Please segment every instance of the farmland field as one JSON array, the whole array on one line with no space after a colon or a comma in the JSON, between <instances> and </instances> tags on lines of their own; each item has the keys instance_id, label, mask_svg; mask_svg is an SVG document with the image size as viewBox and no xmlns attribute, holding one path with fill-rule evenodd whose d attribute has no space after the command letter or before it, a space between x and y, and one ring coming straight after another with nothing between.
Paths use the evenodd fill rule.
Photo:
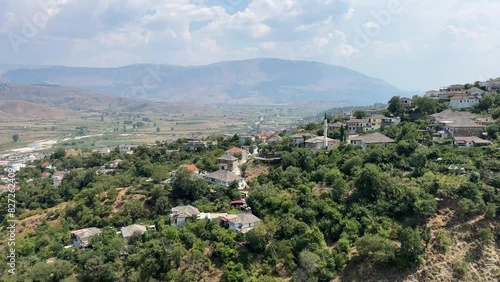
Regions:
<instances>
[{"instance_id":1,"label":"farmland field","mask_svg":"<svg viewBox=\"0 0 500 282\"><path fill-rule=\"evenodd\" d=\"M203 107L183 108L173 109L167 113L79 112L75 115L63 118L2 122L0 126L0 153L5 154L14 149L20 152L26 152L35 147L39 147L41 141L49 141L59 146L82 149L87 148L113 147L122 144L154 143L156 141L166 141L191 137L202 137L214 134L246 134L256 132L281 130L294 125L305 116L309 116L330 108L335 105L321 103L309 103L300 105L217 105ZM19 142L14 142L12 136L17 133L19 137Z\"/></svg>"}]
</instances>

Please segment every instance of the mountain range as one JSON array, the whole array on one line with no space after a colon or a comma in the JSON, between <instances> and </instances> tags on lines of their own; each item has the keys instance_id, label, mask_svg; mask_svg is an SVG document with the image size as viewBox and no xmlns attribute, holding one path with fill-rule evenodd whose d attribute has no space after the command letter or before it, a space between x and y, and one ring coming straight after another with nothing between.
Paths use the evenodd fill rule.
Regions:
<instances>
[{"instance_id":1,"label":"mountain range","mask_svg":"<svg viewBox=\"0 0 500 282\"><path fill-rule=\"evenodd\" d=\"M17 84L53 86L76 88L111 96L167 102L230 103L292 103L314 101L338 102L344 105L360 105L388 101L392 96L401 94L401 90L386 82L343 67L314 62L262 58L238 61L228 61L201 66L188 66L140 64L114 68L96 68L55 66L30 68L7 69L3 74L1 80Z\"/></svg>"}]
</instances>

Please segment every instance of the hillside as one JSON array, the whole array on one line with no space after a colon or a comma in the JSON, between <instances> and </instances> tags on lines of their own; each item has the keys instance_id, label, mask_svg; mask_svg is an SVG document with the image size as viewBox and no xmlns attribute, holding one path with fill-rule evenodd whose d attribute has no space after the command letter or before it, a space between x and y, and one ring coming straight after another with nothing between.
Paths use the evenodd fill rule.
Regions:
<instances>
[{"instance_id":1,"label":"hillside","mask_svg":"<svg viewBox=\"0 0 500 282\"><path fill-rule=\"evenodd\" d=\"M399 89L381 80L341 67L314 62L273 59L254 59L250 60L222 62L203 66L191 66L187 67L167 65L132 65L116 68L83 68L58 66L33 69L19 69L7 71L3 76L4 80L22 84L53 84L62 86L82 88L115 96L138 97L169 102L195 100L199 102L216 103L226 102L231 103L287 103L317 100L340 102L347 104L374 103L388 100L392 96L401 92Z\"/></svg>"},{"instance_id":2,"label":"hillside","mask_svg":"<svg viewBox=\"0 0 500 282\"><path fill-rule=\"evenodd\" d=\"M11 84L0 84L0 101L23 101L35 104L34 107L41 105L76 111L102 111L156 113L162 113L171 111L178 107L182 107L186 108L188 105L180 103L168 103L147 101L142 99L136 99L108 96L82 89L55 86L53 85L33 85ZM193 107L193 105L188 106Z\"/></svg>"},{"instance_id":3,"label":"hillside","mask_svg":"<svg viewBox=\"0 0 500 282\"><path fill-rule=\"evenodd\" d=\"M15 100L2 100L0 103L0 121L16 121L21 120L44 119L57 119L76 114L76 112L68 110L65 110L54 107L32 103L23 101Z\"/></svg>"}]
</instances>

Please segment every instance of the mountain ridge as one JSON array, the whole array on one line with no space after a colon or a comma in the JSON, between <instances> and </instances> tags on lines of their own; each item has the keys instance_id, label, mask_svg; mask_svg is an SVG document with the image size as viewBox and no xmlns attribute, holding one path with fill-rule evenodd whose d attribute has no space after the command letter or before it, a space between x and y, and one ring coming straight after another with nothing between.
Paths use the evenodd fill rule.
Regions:
<instances>
[{"instance_id":1,"label":"mountain ridge","mask_svg":"<svg viewBox=\"0 0 500 282\"><path fill-rule=\"evenodd\" d=\"M385 101L392 96L401 93L400 89L384 81L341 66L330 65L318 62L297 60L297 61L269 58L258 58L235 61L224 61L201 66L182 66L167 64L135 64L115 68L111 67L107 68L54 66L33 69L23 68L7 71L2 76L4 80L22 84L55 84L67 87L81 88L113 96L159 100L172 102L195 101L206 103L283 103L304 102L312 100L339 101L349 101L353 104L370 103Z\"/></svg>"}]
</instances>

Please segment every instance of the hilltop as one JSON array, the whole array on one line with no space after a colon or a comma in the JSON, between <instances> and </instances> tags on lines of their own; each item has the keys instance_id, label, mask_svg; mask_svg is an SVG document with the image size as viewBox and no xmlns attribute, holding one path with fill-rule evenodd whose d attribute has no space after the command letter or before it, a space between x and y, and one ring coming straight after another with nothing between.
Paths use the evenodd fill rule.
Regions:
<instances>
[{"instance_id":1,"label":"hilltop","mask_svg":"<svg viewBox=\"0 0 500 282\"><path fill-rule=\"evenodd\" d=\"M25 84L50 84L85 89L114 96L151 99L167 102L191 101L195 100L202 103L288 103L318 100L343 103L347 105L373 103L384 101L402 91L386 82L343 67L314 62L262 58L238 61L228 61L202 66L149 65L148 64L132 65L115 68L90 68L57 66L32 69L27 68L10 70L3 74L3 79L14 83Z\"/></svg>"}]
</instances>

